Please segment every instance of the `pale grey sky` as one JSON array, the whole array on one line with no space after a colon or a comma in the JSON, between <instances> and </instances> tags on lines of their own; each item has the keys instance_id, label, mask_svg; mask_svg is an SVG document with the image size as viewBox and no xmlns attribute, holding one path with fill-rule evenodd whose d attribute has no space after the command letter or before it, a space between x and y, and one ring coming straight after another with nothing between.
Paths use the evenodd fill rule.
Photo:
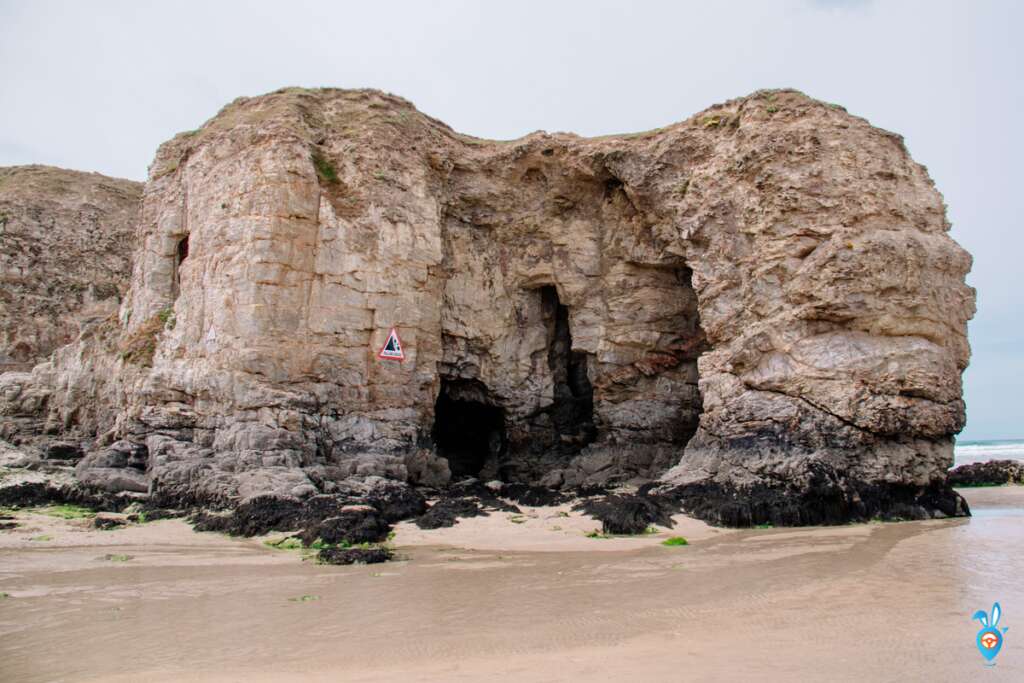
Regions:
<instances>
[{"instance_id":1,"label":"pale grey sky","mask_svg":"<svg viewBox=\"0 0 1024 683\"><path fill-rule=\"evenodd\" d=\"M504 140L536 130L569 130L586 135L644 130L676 121L715 103L765 87L794 87L823 100L837 102L879 126L903 134L914 158L927 166L947 201L954 237L976 257L969 282L978 289L978 314L969 329L974 355L965 379L969 424L961 438L1024 437L1024 311L1016 287L1024 243L1016 210L1018 165L1024 157L1022 51L1024 3L991 1L769 0L750 2L533 1L481 2L186 2L72 2L0 0L0 165L44 163L142 180L157 145L180 131L194 129L237 95L258 95L285 85L383 88L413 101L421 110L465 133Z\"/></svg>"}]
</instances>

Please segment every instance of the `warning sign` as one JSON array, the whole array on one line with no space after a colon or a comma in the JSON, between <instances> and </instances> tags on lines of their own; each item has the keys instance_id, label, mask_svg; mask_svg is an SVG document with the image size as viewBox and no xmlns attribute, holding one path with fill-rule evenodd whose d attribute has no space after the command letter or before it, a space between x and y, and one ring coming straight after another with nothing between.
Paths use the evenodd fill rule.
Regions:
<instances>
[{"instance_id":1,"label":"warning sign","mask_svg":"<svg viewBox=\"0 0 1024 683\"><path fill-rule=\"evenodd\" d=\"M394 360L403 361L405 357L401 341L395 328L391 328L389 334L385 343L378 354L378 359L389 360Z\"/></svg>"}]
</instances>

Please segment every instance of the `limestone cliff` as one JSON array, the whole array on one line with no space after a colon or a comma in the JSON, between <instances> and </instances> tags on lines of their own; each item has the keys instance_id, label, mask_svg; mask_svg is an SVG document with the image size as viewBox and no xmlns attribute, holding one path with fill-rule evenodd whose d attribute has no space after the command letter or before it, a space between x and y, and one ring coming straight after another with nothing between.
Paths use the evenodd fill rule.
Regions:
<instances>
[{"instance_id":1,"label":"limestone cliff","mask_svg":"<svg viewBox=\"0 0 1024 683\"><path fill-rule=\"evenodd\" d=\"M13 370L28 371L58 348L77 339L80 322L116 313L130 276L135 226L142 193L142 183L44 166L0 167L0 371Z\"/></svg>"},{"instance_id":2,"label":"limestone cliff","mask_svg":"<svg viewBox=\"0 0 1024 683\"><path fill-rule=\"evenodd\" d=\"M226 502L266 491L303 497L352 475L380 475L433 485L463 475L564 486L657 478L699 515L723 523L836 521L872 514L957 514L961 508L943 480L964 415L960 376L968 361L966 323L973 313L973 291L963 283L971 258L949 238L942 197L897 136L795 91L764 91L710 108L686 121L646 133L589 139L541 132L499 143L460 135L398 98L374 91L286 90L233 102L199 130L177 136L159 149L146 186L130 293L121 310L120 409L115 435L148 452L147 476L152 494L175 500ZM402 339L405 361L381 360L377 354L393 327Z\"/></svg>"}]
</instances>

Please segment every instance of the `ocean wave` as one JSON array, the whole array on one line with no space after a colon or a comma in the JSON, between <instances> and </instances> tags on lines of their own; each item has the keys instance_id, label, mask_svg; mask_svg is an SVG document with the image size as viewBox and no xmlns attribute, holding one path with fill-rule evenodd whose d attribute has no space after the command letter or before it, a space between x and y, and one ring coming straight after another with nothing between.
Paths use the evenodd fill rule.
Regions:
<instances>
[{"instance_id":1,"label":"ocean wave","mask_svg":"<svg viewBox=\"0 0 1024 683\"><path fill-rule=\"evenodd\" d=\"M1024 441L1016 440L1001 440L1003 441L979 442L965 442L961 444L956 444L954 451L956 465L1003 459L1024 461Z\"/></svg>"}]
</instances>

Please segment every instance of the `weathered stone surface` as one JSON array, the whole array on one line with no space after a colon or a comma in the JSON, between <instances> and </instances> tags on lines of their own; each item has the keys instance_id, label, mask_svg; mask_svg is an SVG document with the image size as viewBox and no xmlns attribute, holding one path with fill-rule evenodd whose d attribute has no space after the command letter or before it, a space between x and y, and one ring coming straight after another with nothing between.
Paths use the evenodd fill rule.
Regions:
<instances>
[{"instance_id":1,"label":"weathered stone surface","mask_svg":"<svg viewBox=\"0 0 1024 683\"><path fill-rule=\"evenodd\" d=\"M948 475L948 481L951 486L978 486L1012 484L1024 484L1024 463L1013 460L997 460L985 462L972 463L959 466L951 470Z\"/></svg>"},{"instance_id":2,"label":"weathered stone surface","mask_svg":"<svg viewBox=\"0 0 1024 683\"><path fill-rule=\"evenodd\" d=\"M62 440L48 442L43 451L43 458L50 460L75 461L82 459L84 455L81 444L74 441Z\"/></svg>"},{"instance_id":3,"label":"weathered stone surface","mask_svg":"<svg viewBox=\"0 0 1024 683\"><path fill-rule=\"evenodd\" d=\"M300 536L306 546L311 545L318 539L327 544L345 544L352 545L385 541L392 528L376 508L368 505L350 505L344 507L338 514L307 527Z\"/></svg>"},{"instance_id":4,"label":"weathered stone surface","mask_svg":"<svg viewBox=\"0 0 1024 683\"><path fill-rule=\"evenodd\" d=\"M357 548L324 548L319 551L317 558L321 563L337 565L368 564L382 563L394 559L394 552L389 548L383 547Z\"/></svg>"},{"instance_id":5,"label":"weathered stone surface","mask_svg":"<svg viewBox=\"0 0 1024 683\"><path fill-rule=\"evenodd\" d=\"M86 487L105 491L110 493L129 492L147 493L149 489L149 484L145 473L129 468L99 467L77 467L76 476L79 483Z\"/></svg>"},{"instance_id":6,"label":"weathered stone surface","mask_svg":"<svg viewBox=\"0 0 1024 683\"><path fill-rule=\"evenodd\" d=\"M126 519L104 514L100 514L93 518L93 526L98 529L103 530L111 530L120 528L126 526Z\"/></svg>"},{"instance_id":7,"label":"weathered stone surface","mask_svg":"<svg viewBox=\"0 0 1024 683\"><path fill-rule=\"evenodd\" d=\"M97 389L118 412L113 436L148 445L151 489L157 498L229 503L261 492L302 499L355 475L441 484L463 476L567 486L665 477L665 488L682 497L718 491L715 505L691 505L709 519L744 521L722 507L735 500L785 499L810 507L835 497L810 495L823 473L845 503L794 520L853 515L860 499L957 511L945 482L954 436L964 424L960 377L969 357L965 324L974 312L973 291L963 283L971 258L948 237L944 206L924 168L911 160L899 137L794 91L766 91L718 105L679 124L641 134L590 139L542 132L501 144L462 136L396 98L373 91L289 90L235 101L196 132L180 135L159 149L146 187L130 293L121 309L120 355L96 364L117 379ZM29 416L39 403L65 405L45 421L58 431L81 398L66 398L67 365L81 369L84 362L57 359L51 367L0 382L7 411ZM404 362L378 360L376 353L394 326L404 345ZM103 358L79 345L79 358Z\"/></svg>"},{"instance_id":8,"label":"weathered stone surface","mask_svg":"<svg viewBox=\"0 0 1024 683\"><path fill-rule=\"evenodd\" d=\"M454 526L459 518L473 517L487 515L476 500L465 498L445 498L440 500L428 509L426 513L416 519L415 523L419 528L429 530Z\"/></svg>"},{"instance_id":9,"label":"weathered stone surface","mask_svg":"<svg viewBox=\"0 0 1024 683\"><path fill-rule=\"evenodd\" d=\"M136 223L142 192L142 183L44 166L0 167L0 371L27 371L48 357L52 351L77 339L81 322L102 319L117 311L129 281Z\"/></svg>"},{"instance_id":10,"label":"weathered stone surface","mask_svg":"<svg viewBox=\"0 0 1024 683\"><path fill-rule=\"evenodd\" d=\"M645 533L651 525L658 524L668 527L674 526L670 514L678 511L675 505L668 499L643 493L636 495L610 495L585 499L573 507L601 521L602 533L632 535Z\"/></svg>"}]
</instances>

